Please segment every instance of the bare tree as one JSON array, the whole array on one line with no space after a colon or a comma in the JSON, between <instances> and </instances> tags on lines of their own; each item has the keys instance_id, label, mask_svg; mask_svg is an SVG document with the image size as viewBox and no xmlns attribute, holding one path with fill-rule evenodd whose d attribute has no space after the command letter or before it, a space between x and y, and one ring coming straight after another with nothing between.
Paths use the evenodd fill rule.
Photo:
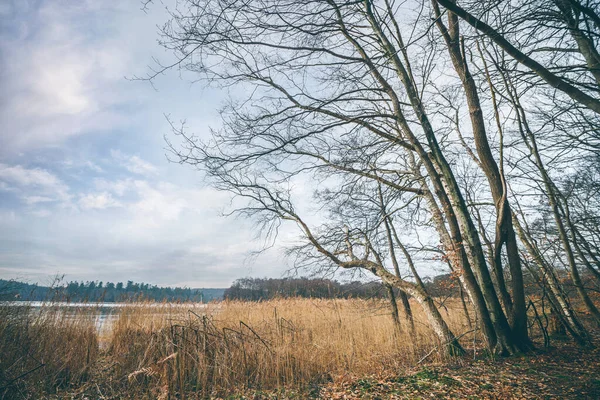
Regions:
<instances>
[{"instance_id":1,"label":"bare tree","mask_svg":"<svg viewBox=\"0 0 600 400\"><path fill-rule=\"evenodd\" d=\"M448 0L408 3L392 1L278 0L255 1L182 0L162 30L162 45L175 52L178 61L151 74L148 78L175 67L196 74L211 84L234 88L230 102L222 108L222 124L205 143L183 128L175 130L182 142L170 145L177 161L201 168L215 187L237 196L235 212L254 219L267 237L276 235L281 223L292 222L299 228L303 242L296 249L306 261L372 273L391 288L399 289L403 308L410 321L409 295L422 305L436 334L451 354L463 352L426 290L405 237L397 233L399 225L414 236L426 234L431 246L439 249L473 306L489 350L505 355L530 350L522 266L532 269L541 282L551 282L553 305L578 339L587 337L555 275L554 266L542 257L530 231L514 190L549 200L574 283L590 311L594 305L582 284L577 284L579 261L593 268L598 259L597 233L578 218L569 217L581 209L556 187L543 157L564 157L537 147L538 136L526 123L558 118L550 106L533 113L521 100L525 93L558 94L559 112L570 115L574 122L547 141L567 138L583 151L594 152L596 142L594 129L600 109L596 85L596 36L584 24L596 24L594 8L567 0L554 3L556 36L513 46L510 26L519 26L519 19L498 18L498 27L481 19L504 12L494 3L482 18ZM587 79L575 83L575 72L555 67L560 60L547 55L566 51L543 50L541 43L559 41L568 36L585 63L581 72ZM472 27L468 38L460 31L461 20ZM533 59L534 50L542 50L545 66ZM314 182L314 193L298 190ZM531 185L524 176L532 176L542 185ZM565 133L576 126L583 134ZM529 170L521 161L524 157L531 161ZM303 204L319 210L316 217ZM536 262L523 259L525 250ZM521 14L533 11L521 4Z\"/></svg>"}]
</instances>

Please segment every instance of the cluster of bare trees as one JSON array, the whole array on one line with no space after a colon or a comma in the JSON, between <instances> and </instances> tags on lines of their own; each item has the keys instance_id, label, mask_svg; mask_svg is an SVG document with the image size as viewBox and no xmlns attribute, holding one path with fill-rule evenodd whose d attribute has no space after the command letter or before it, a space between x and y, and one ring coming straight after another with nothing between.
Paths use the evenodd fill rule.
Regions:
<instances>
[{"instance_id":1,"label":"cluster of bare trees","mask_svg":"<svg viewBox=\"0 0 600 400\"><path fill-rule=\"evenodd\" d=\"M387 292L380 282L362 282L358 281L343 283L334 280L318 278L282 278L278 279L268 278L248 278L237 279L224 293L224 299L238 300L257 301L279 298L296 298L294 297L327 299L342 298L359 298L368 299L385 297Z\"/></svg>"},{"instance_id":2,"label":"cluster of bare trees","mask_svg":"<svg viewBox=\"0 0 600 400\"><path fill-rule=\"evenodd\" d=\"M407 316L410 312L407 295L416 300L427 314L432 328L451 353L462 353L461 345L442 317L419 275L442 264L457 277L472 306L489 349L502 355L530 350L524 275L533 278L541 287L564 328L583 346L591 340L572 304L582 305L595 323L600 323L600 313L592 298L600 282L600 180L600 12L598 2L579 0L456 1L452 0L181 0L162 32L162 45L176 53L178 62L157 72L178 67L231 91L231 101L221 109L223 125L212 132L212 140L202 141L182 127L175 130L183 141L172 146L179 162L197 166L205 172L214 186L237 196L235 213L255 219L267 237L276 235L281 222L296 223L303 241L292 250L303 266L327 265L347 269L361 269L380 278L385 285L399 289ZM564 270L576 295L564 284Z\"/></svg>"}]
</instances>

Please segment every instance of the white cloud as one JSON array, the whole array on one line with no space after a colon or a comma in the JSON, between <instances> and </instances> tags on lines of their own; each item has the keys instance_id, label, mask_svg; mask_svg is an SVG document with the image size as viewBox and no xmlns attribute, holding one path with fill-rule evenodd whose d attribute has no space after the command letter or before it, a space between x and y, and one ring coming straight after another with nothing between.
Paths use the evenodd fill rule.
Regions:
<instances>
[{"instance_id":1,"label":"white cloud","mask_svg":"<svg viewBox=\"0 0 600 400\"><path fill-rule=\"evenodd\" d=\"M74 136L129 126L132 114L117 108L135 99L140 100L138 91L123 87L124 76L131 74L132 66L136 64L132 54L120 38L136 28L135 17L144 18L138 7L117 2L99 2L87 1L69 2L47 1L26 7L20 7L26 1L14 0L10 9L13 16L5 22L9 28L0 32L0 68L3 72L0 81L4 94L0 102L0 123L7 134L0 134L0 155L42 147L59 145ZM114 15L129 17L131 25L116 23Z\"/></svg>"},{"instance_id":2,"label":"white cloud","mask_svg":"<svg viewBox=\"0 0 600 400\"><path fill-rule=\"evenodd\" d=\"M142 181L135 181L135 188L139 196L139 200L131 205L131 209L135 214L143 216L147 221L156 223L158 221L164 220L169 221L178 219L183 210L189 207L188 202L180 194L177 187L173 185L165 183L159 183L157 187L153 187L146 182Z\"/></svg>"},{"instance_id":3,"label":"white cloud","mask_svg":"<svg viewBox=\"0 0 600 400\"><path fill-rule=\"evenodd\" d=\"M56 176L45 170L37 168L29 169L23 167L19 165L11 166L4 164L0 164L0 179L5 181L14 183L20 186L49 186L53 187L61 185L60 181Z\"/></svg>"},{"instance_id":4,"label":"white cloud","mask_svg":"<svg viewBox=\"0 0 600 400\"><path fill-rule=\"evenodd\" d=\"M129 160L127 167L129 171L134 173L143 175L154 174L157 172L157 168L151 164L143 160L137 156L132 156Z\"/></svg>"},{"instance_id":5,"label":"white cloud","mask_svg":"<svg viewBox=\"0 0 600 400\"><path fill-rule=\"evenodd\" d=\"M98 190L103 191L107 191L112 193L119 197L123 196L126 192L132 189L133 185L133 179L129 178L128 179L118 180L111 181L106 179L94 179L94 185Z\"/></svg>"},{"instance_id":6,"label":"white cloud","mask_svg":"<svg viewBox=\"0 0 600 400\"><path fill-rule=\"evenodd\" d=\"M128 221L127 228L131 235L145 235L157 228L169 224L186 225L190 215L209 214L217 217L223 205L228 203L228 194L209 188L188 188L166 182L127 178L120 180L95 179L94 184L95 189L99 192L112 195L112 199L127 212Z\"/></svg>"},{"instance_id":7,"label":"white cloud","mask_svg":"<svg viewBox=\"0 0 600 400\"><path fill-rule=\"evenodd\" d=\"M103 178L94 180L94 187L99 192L112 195L112 198L129 211L131 216L135 218L142 228L151 225L155 226L166 221L178 221L182 213L187 211L192 213L207 212L217 215L222 205L227 203L228 194L209 188L188 188L166 182L130 178L111 181Z\"/></svg>"},{"instance_id":8,"label":"white cloud","mask_svg":"<svg viewBox=\"0 0 600 400\"><path fill-rule=\"evenodd\" d=\"M90 161L86 161L85 164L86 167L95 172L99 173L103 173L104 171L101 167L94 163Z\"/></svg>"},{"instance_id":9,"label":"white cloud","mask_svg":"<svg viewBox=\"0 0 600 400\"><path fill-rule=\"evenodd\" d=\"M65 169L76 170L80 173L82 172L86 172L105 173L104 169L97 164L89 160L67 159L60 162L59 165ZM84 171L88 169L90 171Z\"/></svg>"},{"instance_id":10,"label":"white cloud","mask_svg":"<svg viewBox=\"0 0 600 400\"><path fill-rule=\"evenodd\" d=\"M121 207L121 204L113 198L111 194L106 192L101 193L93 194L87 194L80 197L79 202L80 207L85 210L94 209L104 209L114 207Z\"/></svg>"},{"instance_id":11,"label":"white cloud","mask_svg":"<svg viewBox=\"0 0 600 400\"><path fill-rule=\"evenodd\" d=\"M31 196L24 196L23 199L28 205L31 205L39 203L52 202L53 200L52 198L45 196L41 196L33 195Z\"/></svg>"},{"instance_id":12,"label":"white cloud","mask_svg":"<svg viewBox=\"0 0 600 400\"><path fill-rule=\"evenodd\" d=\"M11 223L17 222L19 218L14 210L9 210L11 211L0 211L0 224Z\"/></svg>"},{"instance_id":13,"label":"white cloud","mask_svg":"<svg viewBox=\"0 0 600 400\"><path fill-rule=\"evenodd\" d=\"M0 127L0 200L16 198L22 203L6 202L0 210L0 275L30 273L36 277L68 272L73 279L136 279L161 283L182 283L201 286L212 280L214 285L223 285L244 274L243 265L244 253L254 246L248 223L219 218L218 209L229 200L226 193L190 186L199 178L186 170L147 161L158 160L164 146L163 135L169 128L161 115L174 112L177 118L185 118L203 134L207 125L217 123L215 107L221 94L182 81L177 74L163 77L156 83L161 93L157 95L148 84L125 81L124 76L143 75L152 57L156 56L163 61L169 56L156 45L156 25L165 23L164 7L173 4L169 1L154 5L148 15L140 11L138 2L98 1L32 1L11 0L0 3L0 15L7 13L0 35ZM104 155L112 148L116 149L106 160ZM275 269L276 262L265 263Z\"/></svg>"},{"instance_id":14,"label":"white cloud","mask_svg":"<svg viewBox=\"0 0 600 400\"><path fill-rule=\"evenodd\" d=\"M48 217L53 214L48 210L46 209L37 209L39 210L34 210L30 212L34 216L43 218Z\"/></svg>"},{"instance_id":15,"label":"white cloud","mask_svg":"<svg viewBox=\"0 0 600 400\"><path fill-rule=\"evenodd\" d=\"M136 174L141 175L155 175L158 171L156 167L152 164L142 159L138 156L134 155L127 155L118 150L111 150L111 155L115 161L119 163L129 171Z\"/></svg>"},{"instance_id":16,"label":"white cloud","mask_svg":"<svg viewBox=\"0 0 600 400\"><path fill-rule=\"evenodd\" d=\"M215 196L210 194L214 191L195 189L186 189L179 186L164 182L152 182L145 180L130 179L110 181L103 179L99 179L94 182L97 189L113 195L119 198L123 206L127 208L131 215L136 220L132 227L137 225L141 230L149 226L156 226L168 221L176 221L185 210L194 212L196 207L206 208L214 205Z\"/></svg>"},{"instance_id":17,"label":"white cloud","mask_svg":"<svg viewBox=\"0 0 600 400\"><path fill-rule=\"evenodd\" d=\"M26 168L20 165L16 165L12 166L0 163L0 189L17 193L25 203L30 204L53 201L68 202L71 197L68 186L61 181L57 176L46 170L38 168Z\"/></svg>"},{"instance_id":18,"label":"white cloud","mask_svg":"<svg viewBox=\"0 0 600 400\"><path fill-rule=\"evenodd\" d=\"M74 186L71 190L78 209L55 207L52 203L38 202L34 204L40 208L29 208L16 212L0 214L0 274L14 276L22 274L41 279L59 272L69 274L68 279L139 280L160 284L184 284L198 286L226 286L236 278L251 273L245 261L249 251L260 246L253 242L248 222L221 218L216 210L229 199L227 194L206 188L188 188L170 183L136 179L110 180L103 178L94 181L91 190L77 193ZM257 273L261 276L282 273L279 261L270 259Z\"/></svg>"}]
</instances>

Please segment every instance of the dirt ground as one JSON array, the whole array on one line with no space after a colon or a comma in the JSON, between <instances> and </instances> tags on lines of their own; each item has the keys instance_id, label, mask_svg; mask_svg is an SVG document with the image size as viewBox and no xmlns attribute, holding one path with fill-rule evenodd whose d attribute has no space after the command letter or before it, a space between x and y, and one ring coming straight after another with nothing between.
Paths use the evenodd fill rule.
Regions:
<instances>
[{"instance_id":1,"label":"dirt ground","mask_svg":"<svg viewBox=\"0 0 600 400\"><path fill-rule=\"evenodd\" d=\"M446 366L427 366L396 377L372 377L356 379L342 379L336 384L332 383L320 390L319 397L325 399L480 399L600 399L600 348L582 349L569 344L546 350L539 350L530 355L491 360L462 361L462 365Z\"/></svg>"},{"instance_id":2,"label":"dirt ground","mask_svg":"<svg viewBox=\"0 0 600 400\"><path fill-rule=\"evenodd\" d=\"M390 373L385 376L329 376L318 384L301 390L248 391L234 395L209 397L213 399L240 400L358 399L372 400L381 399L566 399L600 399L600 347L582 349L570 343L555 342L551 349L538 349L528 355L492 359L479 356L474 360L472 355L459 358L451 365L426 364L394 374ZM133 391L124 390L110 391L111 384L104 374L98 374L86 385L75 392L69 391L45 397L49 399L89 400L94 399L147 399L154 398L167 399L169 396L145 395L141 396ZM198 393L186 393L183 397L176 395L169 398L199 399L204 397Z\"/></svg>"}]
</instances>

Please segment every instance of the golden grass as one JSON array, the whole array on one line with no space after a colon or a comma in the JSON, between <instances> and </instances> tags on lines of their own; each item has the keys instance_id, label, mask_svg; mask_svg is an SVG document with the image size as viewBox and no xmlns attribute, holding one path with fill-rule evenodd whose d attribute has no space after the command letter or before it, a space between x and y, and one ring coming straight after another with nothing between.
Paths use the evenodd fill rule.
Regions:
<instances>
[{"instance_id":1,"label":"golden grass","mask_svg":"<svg viewBox=\"0 0 600 400\"><path fill-rule=\"evenodd\" d=\"M411 340L406 323L401 333L394 327L387 302L379 300L334 300L283 299L256 303L242 302L227 302L212 305L202 313L174 307L124 309L113 330L109 350L118 367L118 374L128 376L130 384L135 387L146 386L158 397L171 393L202 392L206 394L222 394L242 389L271 389L281 387L304 387L316 384L344 374L363 375L396 371L415 362L439 344L419 307L414 305L417 341ZM447 321L457 334L470 330L457 301L447 305L448 312L442 311ZM432 354L428 361L446 361L442 351Z\"/></svg>"},{"instance_id":2,"label":"golden grass","mask_svg":"<svg viewBox=\"0 0 600 400\"><path fill-rule=\"evenodd\" d=\"M50 305L37 312L24 313L21 308L1 308L7 317L0 320L0 398L9 398L20 390L35 393L69 392L78 387L92 386L114 398L184 398L193 392L195 397L223 396L244 390L287 388L306 390L326 381L348 375L358 376L385 373L400 373L405 367L414 365L439 344L419 306L413 303L417 341L410 337L407 321L399 332L394 326L388 302L383 300L347 300L281 299L255 303L230 301L201 307L197 305L142 304L136 303L121 309L110 330L99 334L94 324L94 309L78 309L75 316ZM453 331L458 335L470 329L458 300L451 300L440 310ZM447 362L443 351L433 351L426 362Z\"/></svg>"},{"instance_id":3,"label":"golden grass","mask_svg":"<svg viewBox=\"0 0 600 400\"><path fill-rule=\"evenodd\" d=\"M98 356L98 340L92 310L74 310L67 312L52 306L46 306L39 311L26 307L1 306L0 311L0 398L21 398L23 391L33 395L44 393L51 393L60 388L79 384L86 379Z\"/></svg>"}]
</instances>

